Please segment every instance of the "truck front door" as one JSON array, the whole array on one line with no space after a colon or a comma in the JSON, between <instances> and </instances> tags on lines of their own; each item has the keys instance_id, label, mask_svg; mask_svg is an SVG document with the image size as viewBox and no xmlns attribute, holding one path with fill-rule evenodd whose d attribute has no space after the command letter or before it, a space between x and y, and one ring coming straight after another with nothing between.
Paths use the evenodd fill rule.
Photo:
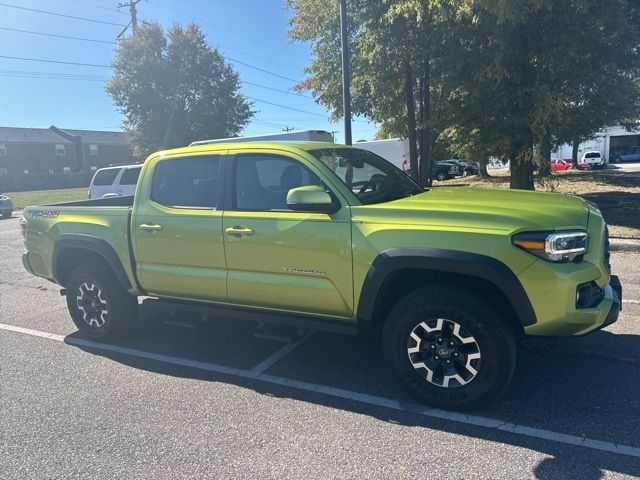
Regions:
<instances>
[{"instance_id":1,"label":"truck front door","mask_svg":"<svg viewBox=\"0 0 640 480\"><path fill-rule=\"evenodd\" d=\"M337 317L350 317L353 312L353 293L350 212L344 201L340 210L334 214L296 212L288 209L286 199L289 189L305 185L320 185L328 188L315 171L300 158L265 150L259 151L241 151L232 156L228 176L231 187L226 202L223 225L228 274L227 289L230 303L288 311L312 313Z\"/></svg>"},{"instance_id":2,"label":"truck front door","mask_svg":"<svg viewBox=\"0 0 640 480\"><path fill-rule=\"evenodd\" d=\"M146 166L145 177L136 194L134 214L131 225L131 230L138 277L144 289L151 295L195 300L226 301L226 268L222 232L222 211L218 208L222 203L223 155L205 154L206 155L172 156L153 160Z\"/></svg>"}]
</instances>

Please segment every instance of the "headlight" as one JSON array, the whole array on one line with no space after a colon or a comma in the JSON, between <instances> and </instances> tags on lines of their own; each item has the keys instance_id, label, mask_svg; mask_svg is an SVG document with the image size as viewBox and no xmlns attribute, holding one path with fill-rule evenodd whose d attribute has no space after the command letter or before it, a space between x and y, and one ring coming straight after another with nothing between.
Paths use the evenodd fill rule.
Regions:
<instances>
[{"instance_id":1,"label":"headlight","mask_svg":"<svg viewBox=\"0 0 640 480\"><path fill-rule=\"evenodd\" d=\"M537 232L517 234L512 238L513 244L532 254L550 262L563 263L574 261L586 253L588 248L588 234L583 231L567 231L565 232Z\"/></svg>"}]
</instances>

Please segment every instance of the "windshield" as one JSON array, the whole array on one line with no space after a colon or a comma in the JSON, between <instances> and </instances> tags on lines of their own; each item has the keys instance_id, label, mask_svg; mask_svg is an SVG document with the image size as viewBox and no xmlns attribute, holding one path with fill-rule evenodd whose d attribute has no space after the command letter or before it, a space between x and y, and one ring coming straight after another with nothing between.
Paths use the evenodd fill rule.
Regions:
<instances>
[{"instance_id":1,"label":"windshield","mask_svg":"<svg viewBox=\"0 0 640 480\"><path fill-rule=\"evenodd\" d=\"M386 202L420 193L425 190L409 177L385 159L368 151L354 148L331 148L327 149L310 150L311 154L331 169L340 179L358 198L362 204L372 204Z\"/></svg>"}]
</instances>

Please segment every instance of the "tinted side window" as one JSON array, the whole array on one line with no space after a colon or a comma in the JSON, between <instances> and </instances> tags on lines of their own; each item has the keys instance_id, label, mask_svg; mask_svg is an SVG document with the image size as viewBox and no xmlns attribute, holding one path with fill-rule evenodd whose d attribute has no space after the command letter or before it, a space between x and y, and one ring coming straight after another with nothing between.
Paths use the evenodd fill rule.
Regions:
<instances>
[{"instance_id":1,"label":"tinted side window","mask_svg":"<svg viewBox=\"0 0 640 480\"><path fill-rule=\"evenodd\" d=\"M219 156L200 156L188 158L180 158L160 161L156 164L151 193L151 200L166 206L178 208L197 208L216 209L218 204L221 174L221 161Z\"/></svg>"},{"instance_id":2,"label":"tinted side window","mask_svg":"<svg viewBox=\"0 0 640 480\"><path fill-rule=\"evenodd\" d=\"M97 172L94 177L93 182L93 186L107 186L112 185L114 181L121 169L109 169L103 170Z\"/></svg>"},{"instance_id":3,"label":"tinted side window","mask_svg":"<svg viewBox=\"0 0 640 480\"><path fill-rule=\"evenodd\" d=\"M140 174L141 168L140 167L136 168L125 169L125 170L120 179L120 185L136 185Z\"/></svg>"},{"instance_id":4,"label":"tinted side window","mask_svg":"<svg viewBox=\"0 0 640 480\"><path fill-rule=\"evenodd\" d=\"M295 160L275 155L259 154L246 154L236 156L235 189L235 205L238 210L255 211L282 210L288 210L286 199L289 190L300 186L311 185L324 186L318 177L307 168Z\"/></svg>"}]
</instances>

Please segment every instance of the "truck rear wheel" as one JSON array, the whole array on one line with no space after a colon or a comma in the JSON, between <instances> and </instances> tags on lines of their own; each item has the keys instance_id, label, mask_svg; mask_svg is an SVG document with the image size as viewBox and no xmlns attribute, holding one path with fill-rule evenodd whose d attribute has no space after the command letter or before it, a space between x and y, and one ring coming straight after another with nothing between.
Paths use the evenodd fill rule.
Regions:
<instances>
[{"instance_id":1,"label":"truck rear wheel","mask_svg":"<svg viewBox=\"0 0 640 480\"><path fill-rule=\"evenodd\" d=\"M78 267L71 274L67 283L67 305L74 323L82 333L93 340L104 341L113 340L123 335L127 331L137 318L138 305L136 297L130 295L119 283L115 276L107 266L100 262L92 262Z\"/></svg>"},{"instance_id":2,"label":"truck rear wheel","mask_svg":"<svg viewBox=\"0 0 640 480\"><path fill-rule=\"evenodd\" d=\"M465 410L481 406L497 398L507 388L515 367L516 351L515 334L506 321L485 304L482 298L455 287L434 286L421 288L402 298L392 309L383 328L383 348L388 365L404 388L420 400L434 407L457 410Z\"/></svg>"}]
</instances>

